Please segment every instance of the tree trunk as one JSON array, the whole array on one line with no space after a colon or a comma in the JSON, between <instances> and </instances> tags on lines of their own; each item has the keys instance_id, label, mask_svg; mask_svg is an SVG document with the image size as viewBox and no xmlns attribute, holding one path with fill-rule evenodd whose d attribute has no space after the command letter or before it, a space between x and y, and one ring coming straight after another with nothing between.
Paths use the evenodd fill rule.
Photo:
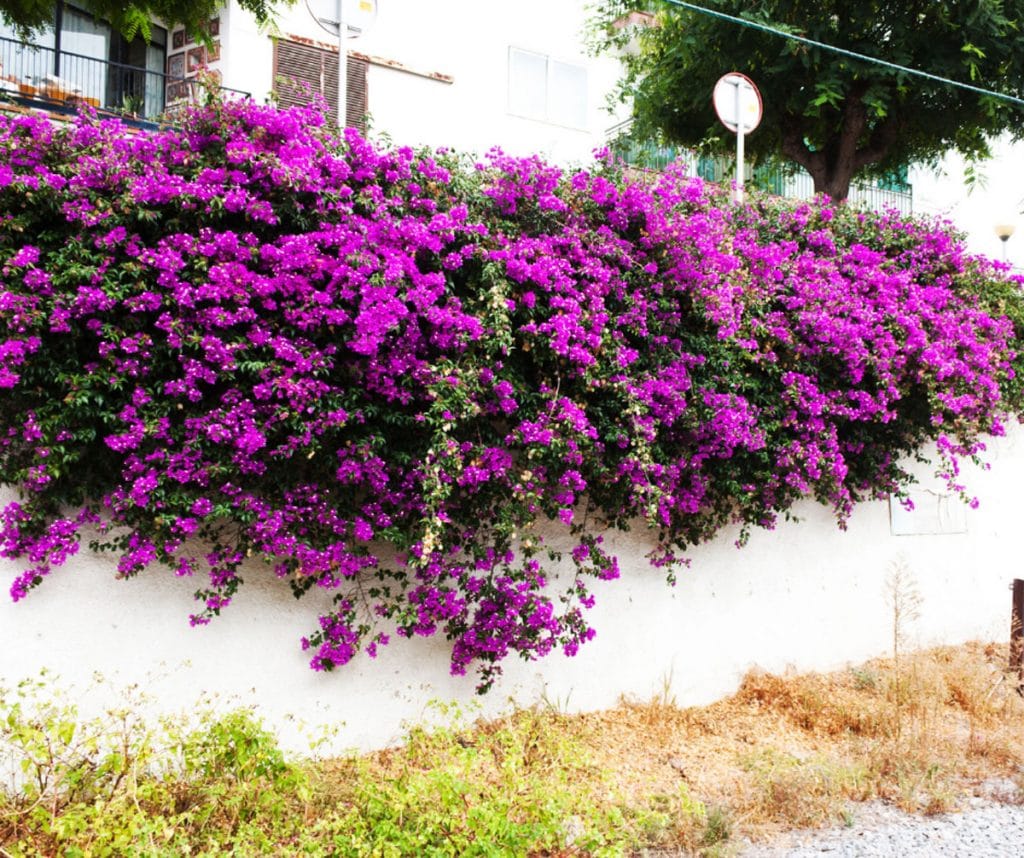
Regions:
<instances>
[{"instance_id":1,"label":"tree trunk","mask_svg":"<svg viewBox=\"0 0 1024 858\"><path fill-rule=\"evenodd\" d=\"M848 123L844 123L841 133L830 139L823 150L812 150L805 144L801 119L793 116L792 121L785 124L783 130L782 153L806 169L812 179L815 195L825 194L836 203L847 199L854 170L857 137L849 137L855 133Z\"/></svg>"},{"instance_id":2,"label":"tree trunk","mask_svg":"<svg viewBox=\"0 0 1024 858\"><path fill-rule=\"evenodd\" d=\"M834 202L841 202L847 199L853 177L864 167L883 160L902 130L902 123L896 115L891 115L871 129L867 140L863 141L868 125L867 111L862 100L863 93L858 89L848 93L843 103L841 124L821 150L812 150L806 145L802 117L792 115L782 122L782 153L805 168L813 179L815 194L825 194Z\"/></svg>"},{"instance_id":3,"label":"tree trunk","mask_svg":"<svg viewBox=\"0 0 1024 858\"><path fill-rule=\"evenodd\" d=\"M825 194L835 203L844 202L848 198L850 186L854 173L852 160L847 159L842 162L831 165L831 170L825 171L820 176L813 176L815 194Z\"/></svg>"}]
</instances>

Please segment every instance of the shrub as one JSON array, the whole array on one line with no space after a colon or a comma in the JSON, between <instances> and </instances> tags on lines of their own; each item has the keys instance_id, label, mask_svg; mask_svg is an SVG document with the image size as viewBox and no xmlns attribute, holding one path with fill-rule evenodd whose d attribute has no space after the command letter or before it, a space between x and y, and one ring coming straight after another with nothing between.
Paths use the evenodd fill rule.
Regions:
<instances>
[{"instance_id":1,"label":"shrub","mask_svg":"<svg viewBox=\"0 0 1024 858\"><path fill-rule=\"evenodd\" d=\"M286 760L274 737L251 712L241 709L219 714L204 706L190 716L166 717L158 727L151 726L136 694L125 694L124 706L91 718L83 717L48 676L12 689L0 688L0 809L0 851L5 855L123 855L220 854L237 849L244 854L271 854L282 839L299 837L311 794L307 767Z\"/></svg>"},{"instance_id":2,"label":"shrub","mask_svg":"<svg viewBox=\"0 0 1024 858\"><path fill-rule=\"evenodd\" d=\"M0 825L0 854L5 856L238 855L290 854L315 856L410 855L624 855L638 835L606 786L611 775L586 763L584 746L567 721L528 710L489 724L469 725L452 718L454 726L410 732L406 748L327 761L289 760L255 713L245 709L219 713L202 704L195 713L165 716L158 727L149 726L131 694L125 708L84 719L48 678L10 690L0 688ZM7 784L7 772L23 774L20 784Z\"/></svg>"},{"instance_id":3,"label":"shrub","mask_svg":"<svg viewBox=\"0 0 1024 858\"><path fill-rule=\"evenodd\" d=\"M0 481L21 489L0 515L0 552L26 561L10 592L18 600L75 552L86 528L95 548L115 551L124 578L159 562L181 576L203 576L193 623L205 623L231 603L247 556L262 559L301 596L314 587L336 592L336 604L304 642L316 670L332 669L399 636L443 634L452 642L452 672L477 667L485 690L510 652L532 659L559 648L571 655L594 634L582 612L594 603L587 581L618 577L617 560L602 546L602 531L642 522L652 529L652 563L673 570L689 548L733 525L767 527L805 495L830 504L842 524L857 501L905 491L909 479L899 460L934 440L957 487L957 460L982 451L984 433L1000 434L1006 415L1019 413L1019 283L996 264L968 257L946 226L827 205L762 199L737 209L715 188L672 169L648 183L627 177L608 159L575 171L493 152L478 165L449 152L377 147L349 129L340 140L316 111L215 103L196 108L179 127L134 135L115 122L82 121L62 129L32 117L0 118ZM548 583L557 554L536 530L550 520L573 537L567 585L561 595Z\"/></svg>"}]
</instances>

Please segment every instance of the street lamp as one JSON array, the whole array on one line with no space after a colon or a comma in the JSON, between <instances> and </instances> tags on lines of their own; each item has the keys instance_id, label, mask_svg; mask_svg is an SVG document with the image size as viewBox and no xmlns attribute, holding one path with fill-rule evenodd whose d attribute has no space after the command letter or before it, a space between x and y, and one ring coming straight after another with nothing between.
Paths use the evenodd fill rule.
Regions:
<instances>
[{"instance_id":1,"label":"street lamp","mask_svg":"<svg viewBox=\"0 0 1024 858\"><path fill-rule=\"evenodd\" d=\"M995 227L995 232L1002 244L1002 259L1005 263L1007 259L1007 243L1009 239L1015 232L1015 225L1011 224L997 224Z\"/></svg>"}]
</instances>

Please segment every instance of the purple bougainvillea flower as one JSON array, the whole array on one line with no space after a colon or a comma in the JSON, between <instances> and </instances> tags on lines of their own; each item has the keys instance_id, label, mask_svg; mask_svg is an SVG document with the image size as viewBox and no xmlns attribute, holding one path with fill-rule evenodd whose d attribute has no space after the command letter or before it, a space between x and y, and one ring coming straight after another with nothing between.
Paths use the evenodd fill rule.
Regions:
<instances>
[{"instance_id":1,"label":"purple bougainvillea flower","mask_svg":"<svg viewBox=\"0 0 1024 858\"><path fill-rule=\"evenodd\" d=\"M263 561L299 595L318 588L337 595L303 643L315 670L332 670L399 637L442 633L452 642L452 672L479 671L481 690L491 686L505 657L574 653L595 635L583 613L595 603L589 582L619 577L618 560L603 547L600 530L647 522L655 567L684 566L686 549L732 528L766 527L808 495L832 507L841 525L857 502L903 491L911 480L899 461L933 441L949 484L961 492L959 464L1021 411L1021 281L1000 264L967 256L948 224L766 197L736 208L722 191L673 166L657 177L629 177L604 152L589 171L493 152L476 164L456 154L379 146L350 129L338 136L315 108L287 109L234 102L196 106L175 127L145 133L88 118L62 128L29 116L0 116L0 477L22 494L0 511L0 555L24 561L10 593L19 600L77 550L82 530L119 553L118 574L128 578L157 563L198 582L196 625L227 609L242 580L241 565ZM538 523L565 531L574 542L561 567L552 567Z\"/></svg>"}]
</instances>

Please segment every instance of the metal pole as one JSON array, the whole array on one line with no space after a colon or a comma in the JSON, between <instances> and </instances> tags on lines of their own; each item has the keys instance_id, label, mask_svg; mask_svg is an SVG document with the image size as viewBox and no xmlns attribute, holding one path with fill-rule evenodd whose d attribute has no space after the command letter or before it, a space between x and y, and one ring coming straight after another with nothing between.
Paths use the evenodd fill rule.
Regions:
<instances>
[{"instance_id":1,"label":"metal pole","mask_svg":"<svg viewBox=\"0 0 1024 858\"><path fill-rule=\"evenodd\" d=\"M742 85L739 81L736 85L735 104L735 111L737 126L736 173L735 203L740 204L744 203L744 144L745 132L741 107L741 93Z\"/></svg>"},{"instance_id":2,"label":"metal pole","mask_svg":"<svg viewBox=\"0 0 1024 858\"><path fill-rule=\"evenodd\" d=\"M56 2L55 7L54 36L54 52L53 75L60 78L61 72L62 33L63 27L63 2Z\"/></svg>"},{"instance_id":3,"label":"metal pole","mask_svg":"<svg viewBox=\"0 0 1024 858\"><path fill-rule=\"evenodd\" d=\"M339 32L338 39L338 112L337 121L339 129L345 130L347 124L347 51L346 47L347 27L344 15L344 0L337 0L337 15Z\"/></svg>"}]
</instances>

